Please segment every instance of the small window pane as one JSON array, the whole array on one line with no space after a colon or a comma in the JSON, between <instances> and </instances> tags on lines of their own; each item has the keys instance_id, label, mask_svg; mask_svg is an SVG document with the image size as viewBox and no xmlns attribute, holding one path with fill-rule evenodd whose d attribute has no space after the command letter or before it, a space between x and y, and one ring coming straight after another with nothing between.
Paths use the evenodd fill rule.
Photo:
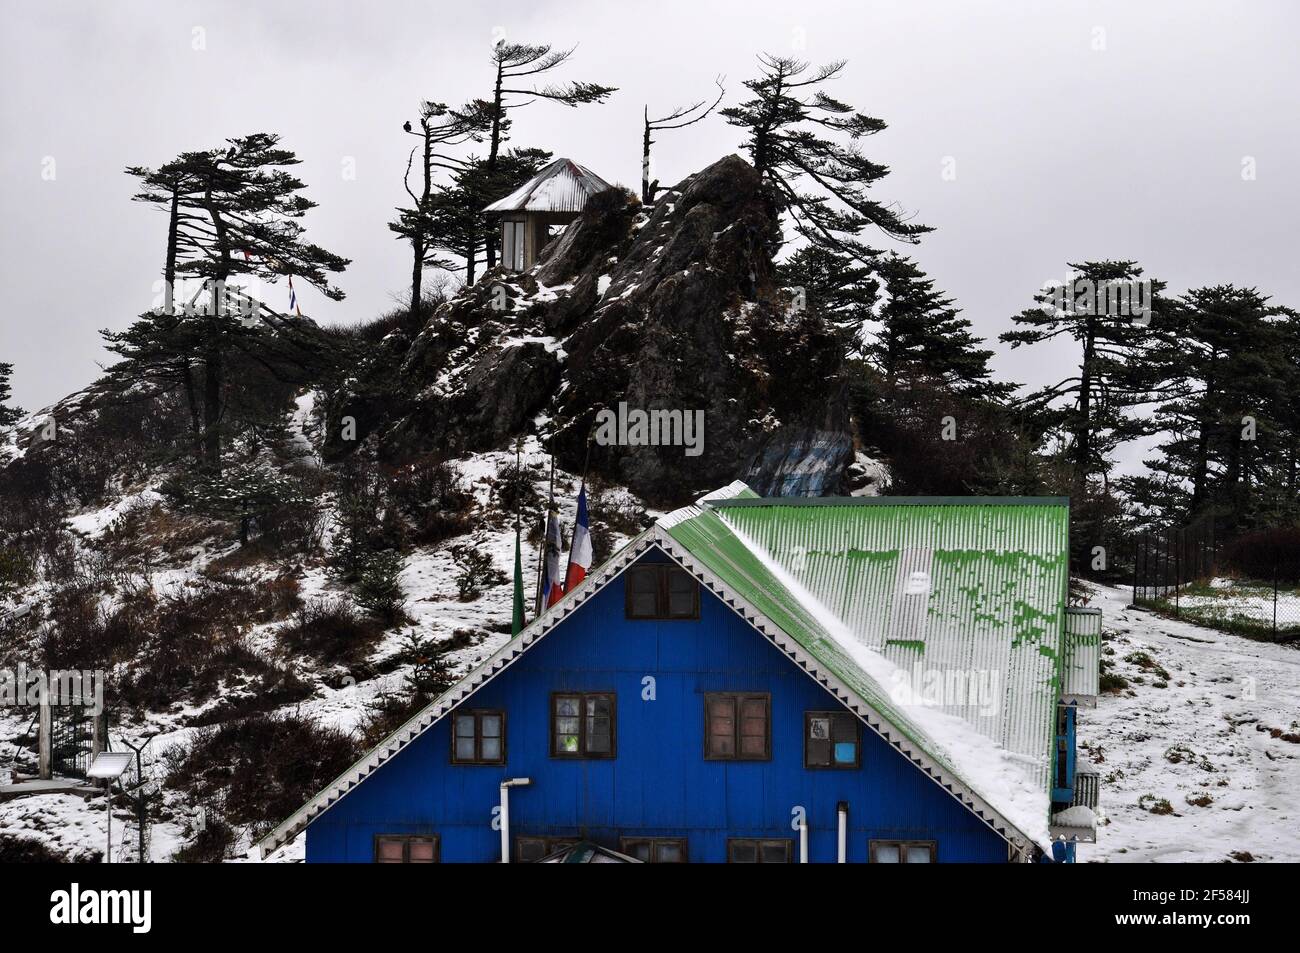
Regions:
<instances>
[{"instance_id":1,"label":"small window pane","mask_svg":"<svg viewBox=\"0 0 1300 953\"><path fill-rule=\"evenodd\" d=\"M678 841L663 841L656 844L656 863L681 863L686 862L682 843Z\"/></svg>"},{"instance_id":2,"label":"small window pane","mask_svg":"<svg viewBox=\"0 0 1300 953\"><path fill-rule=\"evenodd\" d=\"M732 840L731 845L731 861L735 863L755 863L759 862L757 841L748 840Z\"/></svg>"},{"instance_id":3,"label":"small window pane","mask_svg":"<svg viewBox=\"0 0 1300 953\"><path fill-rule=\"evenodd\" d=\"M835 744L835 760L837 764L846 765L851 765L857 762L857 746L855 742L839 742Z\"/></svg>"},{"instance_id":4,"label":"small window pane","mask_svg":"<svg viewBox=\"0 0 1300 953\"><path fill-rule=\"evenodd\" d=\"M878 863L900 863L900 851L898 845L877 845L875 849L875 861Z\"/></svg>"},{"instance_id":5,"label":"small window pane","mask_svg":"<svg viewBox=\"0 0 1300 953\"><path fill-rule=\"evenodd\" d=\"M742 699L741 711L742 711L740 749L742 755L760 757L766 754L767 738L767 699L753 698Z\"/></svg>"},{"instance_id":6,"label":"small window pane","mask_svg":"<svg viewBox=\"0 0 1300 953\"><path fill-rule=\"evenodd\" d=\"M649 863L651 859L651 845L648 840L626 841L624 852L642 862Z\"/></svg>"},{"instance_id":7,"label":"small window pane","mask_svg":"<svg viewBox=\"0 0 1300 953\"><path fill-rule=\"evenodd\" d=\"M668 593L669 599L668 616L674 618L687 618L694 617L696 613L697 581L683 570L673 568L668 571Z\"/></svg>"},{"instance_id":8,"label":"small window pane","mask_svg":"<svg viewBox=\"0 0 1300 953\"><path fill-rule=\"evenodd\" d=\"M628 610L628 617L650 619L657 617L658 587L658 573L655 567L636 567L628 571L627 584L629 593Z\"/></svg>"},{"instance_id":9,"label":"small window pane","mask_svg":"<svg viewBox=\"0 0 1300 953\"><path fill-rule=\"evenodd\" d=\"M761 844L761 863L788 863L790 854L790 842L776 842L768 841Z\"/></svg>"},{"instance_id":10,"label":"small window pane","mask_svg":"<svg viewBox=\"0 0 1300 953\"><path fill-rule=\"evenodd\" d=\"M473 738L475 731L475 717L471 714L457 715L455 719L455 733L457 737L466 737Z\"/></svg>"},{"instance_id":11,"label":"small window pane","mask_svg":"<svg viewBox=\"0 0 1300 953\"><path fill-rule=\"evenodd\" d=\"M709 718L709 753L714 756L731 756L735 754L735 699L728 697L710 698L708 702Z\"/></svg>"},{"instance_id":12,"label":"small window pane","mask_svg":"<svg viewBox=\"0 0 1300 953\"><path fill-rule=\"evenodd\" d=\"M435 858L434 849L434 843L432 839L414 838L409 842L409 863L433 863Z\"/></svg>"},{"instance_id":13,"label":"small window pane","mask_svg":"<svg viewBox=\"0 0 1300 953\"><path fill-rule=\"evenodd\" d=\"M391 838L379 837L378 841L377 862L382 863L402 863L404 858L404 842L399 838Z\"/></svg>"},{"instance_id":14,"label":"small window pane","mask_svg":"<svg viewBox=\"0 0 1300 953\"><path fill-rule=\"evenodd\" d=\"M483 737L481 744L481 759L485 761L497 761L501 760L501 739L498 737Z\"/></svg>"},{"instance_id":15,"label":"small window pane","mask_svg":"<svg viewBox=\"0 0 1300 953\"><path fill-rule=\"evenodd\" d=\"M457 760L471 761L475 759L475 740L473 736L467 737L462 737L458 736L455 740L455 750Z\"/></svg>"},{"instance_id":16,"label":"small window pane","mask_svg":"<svg viewBox=\"0 0 1300 953\"><path fill-rule=\"evenodd\" d=\"M525 837L517 837L516 842L516 856L518 861L522 863L533 863L543 858L547 853L545 840L541 838Z\"/></svg>"},{"instance_id":17,"label":"small window pane","mask_svg":"<svg viewBox=\"0 0 1300 953\"><path fill-rule=\"evenodd\" d=\"M501 716L493 714L485 714L480 717L480 723L481 733L484 738L493 737L498 739L501 735Z\"/></svg>"},{"instance_id":18,"label":"small window pane","mask_svg":"<svg viewBox=\"0 0 1300 953\"><path fill-rule=\"evenodd\" d=\"M605 754L612 750L611 713L611 700L606 696L595 696L586 698L587 736L587 752Z\"/></svg>"},{"instance_id":19,"label":"small window pane","mask_svg":"<svg viewBox=\"0 0 1300 953\"><path fill-rule=\"evenodd\" d=\"M906 863L931 863L931 849L927 844L925 846L908 846L906 854Z\"/></svg>"}]
</instances>

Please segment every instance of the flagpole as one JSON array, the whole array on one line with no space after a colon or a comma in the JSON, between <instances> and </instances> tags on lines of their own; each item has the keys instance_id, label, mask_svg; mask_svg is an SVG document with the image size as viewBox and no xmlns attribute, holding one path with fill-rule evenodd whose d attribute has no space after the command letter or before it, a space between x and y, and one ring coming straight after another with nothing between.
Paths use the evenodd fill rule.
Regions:
<instances>
[{"instance_id":1,"label":"flagpole","mask_svg":"<svg viewBox=\"0 0 1300 953\"><path fill-rule=\"evenodd\" d=\"M587 435L585 448L584 463L581 480L579 498L580 500L585 489L585 485L589 464L591 439L595 424L594 418ZM569 558L565 570L565 581L566 587L573 561L573 536L571 535ZM575 514L574 534L577 532L577 518Z\"/></svg>"},{"instance_id":2,"label":"flagpole","mask_svg":"<svg viewBox=\"0 0 1300 953\"><path fill-rule=\"evenodd\" d=\"M518 635L526 624L526 615L523 592L523 574L521 556L521 532L520 497L516 496L515 528L516 534L512 586L512 637ZM516 480L521 473L520 459L522 438L516 438Z\"/></svg>"}]
</instances>

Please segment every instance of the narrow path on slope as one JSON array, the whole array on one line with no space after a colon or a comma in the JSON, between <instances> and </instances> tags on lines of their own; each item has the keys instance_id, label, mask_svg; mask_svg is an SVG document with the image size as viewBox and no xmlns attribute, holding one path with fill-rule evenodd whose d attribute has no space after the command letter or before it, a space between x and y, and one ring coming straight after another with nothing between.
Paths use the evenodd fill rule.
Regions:
<instances>
[{"instance_id":1,"label":"narrow path on slope","mask_svg":"<svg viewBox=\"0 0 1300 953\"><path fill-rule=\"evenodd\" d=\"M1130 608L1130 590L1095 587L1091 602L1105 613L1103 659L1111 663L1110 671L1129 680L1128 690L1102 696L1097 709L1081 714L1080 758L1092 761L1102 777L1101 804L1109 822L1099 830L1099 844L1081 848L1080 860L1122 862L1216 862L1249 857L1262 861L1300 861L1300 745L1271 735L1275 728L1292 735L1300 732L1300 650L1259 642ZM1209 797L1205 805L1189 803Z\"/></svg>"}]
</instances>

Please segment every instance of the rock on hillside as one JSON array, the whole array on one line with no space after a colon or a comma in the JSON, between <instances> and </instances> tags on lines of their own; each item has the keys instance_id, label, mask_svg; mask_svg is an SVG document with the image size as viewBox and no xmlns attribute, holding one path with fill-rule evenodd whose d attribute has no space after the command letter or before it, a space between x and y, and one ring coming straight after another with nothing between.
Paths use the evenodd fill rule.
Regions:
<instances>
[{"instance_id":1,"label":"rock on hillside","mask_svg":"<svg viewBox=\"0 0 1300 953\"><path fill-rule=\"evenodd\" d=\"M594 196L581 217L550 244L528 274L491 273L440 308L410 346L400 367L362 369L350 390L332 403L331 420L353 415L362 437L377 431L384 454L398 460L426 451L453 453L504 448L516 435L535 432L547 438L562 467L582 471L588 438L600 409L703 411L703 452L687 456L682 446L591 446L591 468L654 501L678 501L741 476L763 479L748 468L752 461L780 460L785 468L798 467L797 448L815 445L823 455L816 467L833 477L823 492L834 492L839 474L852 460L848 418L839 378L843 348L820 319L791 310L788 296L777 286L772 257L780 238L776 215L762 194L759 175L734 154L683 180L648 208L623 189ZM338 455L350 449L336 438L329 450Z\"/></svg>"}]
</instances>

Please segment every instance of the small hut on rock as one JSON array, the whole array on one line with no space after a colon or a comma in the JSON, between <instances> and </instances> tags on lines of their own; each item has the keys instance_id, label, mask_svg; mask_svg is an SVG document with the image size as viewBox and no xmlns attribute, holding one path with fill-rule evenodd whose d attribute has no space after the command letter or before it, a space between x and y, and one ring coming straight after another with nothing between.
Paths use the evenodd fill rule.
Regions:
<instances>
[{"instance_id":1,"label":"small hut on rock","mask_svg":"<svg viewBox=\"0 0 1300 953\"><path fill-rule=\"evenodd\" d=\"M544 167L536 175L507 196L487 206L484 212L501 216L501 265L511 271L525 271L533 266L542 248L550 241L552 226L564 226L575 220L593 195L611 188L610 184L586 168L567 158L559 158Z\"/></svg>"}]
</instances>

